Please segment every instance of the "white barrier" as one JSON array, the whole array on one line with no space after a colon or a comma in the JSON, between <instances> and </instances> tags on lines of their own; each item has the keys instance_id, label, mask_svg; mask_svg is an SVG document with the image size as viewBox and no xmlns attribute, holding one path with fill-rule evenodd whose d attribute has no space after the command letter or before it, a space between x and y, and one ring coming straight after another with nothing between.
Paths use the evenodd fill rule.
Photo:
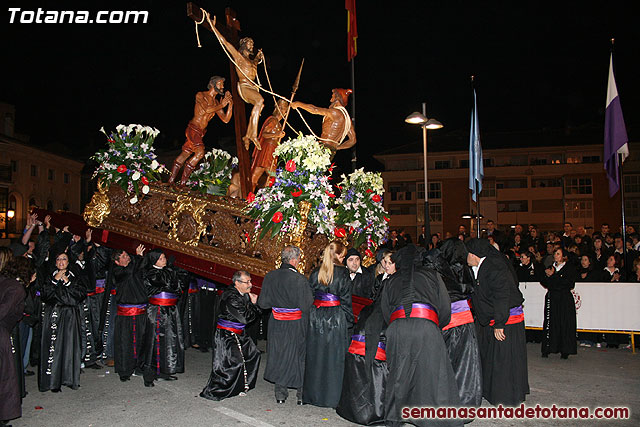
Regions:
<instances>
[{"instance_id":1,"label":"white barrier","mask_svg":"<svg viewBox=\"0 0 640 427\"><path fill-rule=\"evenodd\" d=\"M577 329L588 330L597 330L640 331L640 284L632 283L577 283L573 292L576 303L577 321ZM525 299L524 303L525 327L542 327L544 316L544 304L546 289L537 282L520 282L520 289Z\"/></svg>"}]
</instances>

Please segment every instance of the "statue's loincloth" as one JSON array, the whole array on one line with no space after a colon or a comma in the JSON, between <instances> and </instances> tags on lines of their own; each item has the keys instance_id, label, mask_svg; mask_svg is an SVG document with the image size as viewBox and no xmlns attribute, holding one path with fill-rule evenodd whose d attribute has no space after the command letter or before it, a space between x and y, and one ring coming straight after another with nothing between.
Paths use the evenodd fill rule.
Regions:
<instances>
[{"instance_id":1,"label":"statue's loincloth","mask_svg":"<svg viewBox=\"0 0 640 427\"><path fill-rule=\"evenodd\" d=\"M206 133L206 129L201 129L194 124L190 122L189 123L185 131L186 141L182 147L182 151L193 153L199 148L204 149L203 137Z\"/></svg>"}]
</instances>

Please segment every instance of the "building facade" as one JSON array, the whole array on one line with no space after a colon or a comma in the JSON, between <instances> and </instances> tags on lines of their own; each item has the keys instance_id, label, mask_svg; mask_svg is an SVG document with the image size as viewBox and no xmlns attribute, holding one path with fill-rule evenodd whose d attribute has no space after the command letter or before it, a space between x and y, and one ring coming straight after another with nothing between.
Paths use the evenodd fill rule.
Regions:
<instances>
[{"instance_id":1,"label":"building facade","mask_svg":"<svg viewBox=\"0 0 640 427\"><path fill-rule=\"evenodd\" d=\"M0 236L5 237L20 234L26 223L26 219L31 207L35 206L53 211L62 210L81 214L81 173L84 163L39 149L27 143L28 138L15 134L13 126L15 109L7 104L0 104L0 175Z\"/></svg>"},{"instance_id":2,"label":"building facade","mask_svg":"<svg viewBox=\"0 0 640 427\"><path fill-rule=\"evenodd\" d=\"M502 148L483 150L484 168L483 187L479 202L479 210L482 217L480 227L484 228L487 220L492 219L505 232L517 223L524 225L536 224L541 231L560 231L564 222L571 222L574 227L580 226L600 228L601 223L609 223L612 230L617 230L622 223L620 191L611 199L608 193L608 182L602 162L603 149L601 145ZM476 213L478 208L471 198L471 192L468 187L469 171L469 155L467 150L428 152L428 194L431 232L456 235L460 225L464 225L470 234L476 229L475 220L463 219L463 214ZM383 176L385 188L384 205L390 215L390 228L403 228L414 237L420 232L424 216L424 185L422 153L390 153L374 156L385 165ZM640 144L630 144L630 156L624 164L625 200L626 222L638 225L640 221Z\"/></svg>"}]
</instances>

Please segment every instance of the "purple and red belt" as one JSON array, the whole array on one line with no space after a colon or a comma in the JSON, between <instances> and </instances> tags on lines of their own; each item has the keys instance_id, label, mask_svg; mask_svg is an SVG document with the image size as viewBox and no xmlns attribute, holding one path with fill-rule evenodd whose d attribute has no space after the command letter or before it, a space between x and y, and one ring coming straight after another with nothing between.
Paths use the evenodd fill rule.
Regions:
<instances>
[{"instance_id":1,"label":"purple and red belt","mask_svg":"<svg viewBox=\"0 0 640 427\"><path fill-rule=\"evenodd\" d=\"M246 325L241 323L234 322L222 319L218 319L216 327L219 329L223 329L238 334L242 334Z\"/></svg>"},{"instance_id":2,"label":"purple and red belt","mask_svg":"<svg viewBox=\"0 0 640 427\"><path fill-rule=\"evenodd\" d=\"M352 340L348 350L349 353L358 355L365 356L365 335L352 335ZM386 361L386 344L382 342L379 342L376 351L375 359L383 361Z\"/></svg>"},{"instance_id":3,"label":"purple and red belt","mask_svg":"<svg viewBox=\"0 0 640 427\"><path fill-rule=\"evenodd\" d=\"M339 297L333 294L319 291L315 291L315 298L313 304L317 307L328 307L339 306L340 302Z\"/></svg>"},{"instance_id":4,"label":"purple and red belt","mask_svg":"<svg viewBox=\"0 0 640 427\"><path fill-rule=\"evenodd\" d=\"M161 306L175 306L178 301L178 295L172 293L166 292L162 292L149 298L149 303L154 305Z\"/></svg>"},{"instance_id":5,"label":"purple and red belt","mask_svg":"<svg viewBox=\"0 0 640 427\"><path fill-rule=\"evenodd\" d=\"M147 304L118 304L117 309L117 315L122 316L134 316L144 314L146 311Z\"/></svg>"},{"instance_id":6,"label":"purple and red belt","mask_svg":"<svg viewBox=\"0 0 640 427\"><path fill-rule=\"evenodd\" d=\"M92 296L106 292L105 291L105 279L98 279L97 281L96 279L96 284L95 291L93 292L88 293L87 296Z\"/></svg>"},{"instance_id":7,"label":"purple and red belt","mask_svg":"<svg viewBox=\"0 0 640 427\"><path fill-rule=\"evenodd\" d=\"M436 311L433 306L427 303L413 303L409 318L423 318L433 321L437 326L439 323L438 316ZM406 314L403 306L398 306L395 310L390 317L390 323L397 319L402 318L406 318Z\"/></svg>"},{"instance_id":8,"label":"purple and red belt","mask_svg":"<svg viewBox=\"0 0 640 427\"><path fill-rule=\"evenodd\" d=\"M523 308L522 306L518 306L510 309L509 314L510 314L508 319L506 323L504 324L509 325L519 323L524 321L524 315ZM495 325L495 320L492 319L489 324L491 326Z\"/></svg>"},{"instance_id":9,"label":"purple and red belt","mask_svg":"<svg viewBox=\"0 0 640 427\"><path fill-rule=\"evenodd\" d=\"M468 300L462 300L451 303L451 319L448 325L443 328L443 330L447 330L455 327L474 322L473 316L471 312L470 307Z\"/></svg>"},{"instance_id":10,"label":"purple and red belt","mask_svg":"<svg viewBox=\"0 0 640 427\"><path fill-rule=\"evenodd\" d=\"M302 311L298 308L291 309L285 308L272 307L272 312L274 319L279 320L283 320L287 321L294 320L299 320L302 316Z\"/></svg>"}]
</instances>

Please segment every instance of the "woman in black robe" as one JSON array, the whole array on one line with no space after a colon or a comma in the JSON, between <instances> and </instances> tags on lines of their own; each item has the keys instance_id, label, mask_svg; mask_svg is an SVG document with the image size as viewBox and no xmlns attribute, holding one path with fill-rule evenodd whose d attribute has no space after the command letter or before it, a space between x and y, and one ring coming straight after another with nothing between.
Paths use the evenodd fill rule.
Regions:
<instances>
[{"instance_id":1,"label":"woman in black robe","mask_svg":"<svg viewBox=\"0 0 640 427\"><path fill-rule=\"evenodd\" d=\"M0 247L0 368L0 423L22 416L21 405L21 389L19 380L22 376L22 369L21 362L17 365L12 349L11 331L15 328L23 314L24 302L26 294L24 286L13 277L7 277L4 270L7 264L12 257L12 252L9 248ZM18 343L14 344L19 347Z\"/></svg>"},{"instance_id":2,"label":"woman in black robe","mask_svg":"<svg viewBox=\"0 0 640 427\"><path fill-rule=\"evenodd\" d=\"M347 270L342 264L347 249L339 242L332 242L324 249L321 267L311 273L309 280L315 299L309 315L310 320L308 334L303 396L304 403L325 407L336 407L340 399L344 369L345 354L349 345L349 329L353 324L353 318L350 279Z\"/></svg>"},{"instance_id":3,"label":"woman in black robe","mask_svg":"<svg viewBox=\"0 0 640 427\"><path fill-rule=\"evenodd\" d=\"M173 374L184 372L184 341L180 316L176 305L182 293L182 284L186 278L186 272L168 265L166 256L160 249L153 249L146 256L144 277L149 303L147 310L151 341L145 345L145 364L144 377L145 385L149 386L156 378L167 381L178 379Z\"/></svg>"},{"instance_id":4,"label":"woman in black robe","mask_svg":"<svg viewBox=\"0 0 640 427\"><path fill-rule=\"evenodd\" d=\"M76 390L79 386L79 381L82 359L82 350L81 321L80 307L82 302L86 297L86 284L81 281L79 275L70 268L68 255L63 252L55 257L56 268L48 280L43 283L41 294L42 301L45 305L42 323L41 353L38 380L40 391L49 391L58 392L63 385Z\"/></svg>"},{"instance_id":5,"label":"woman in black robe","mask_svg":"<svg viewBox=\"0 0 640 427\"><path fill-rule=\"evenodd\" d=\"M385 325L379 297L389 277L395 273L396 269L395 264L391 260L391 251L383 249L381 264L384 270L375 280L373 287L372 304L364 307L360 313L351 338L351 343L346 354L342 391L339 403L336 409L337 414L346 419L357 424L368 425L384 422L384 403L385 389L388 373L388 368L386 360L386 348Z\"/></svg>"},{"instance_id":6,"label":"woman in black robe","mask_svg":"<svg viewBox=\"0 0 640 427\"><path fill-rule=\"evenodd\" d=\"M258 374L261 355L253 341L245 332L246 326L257 319L262 314L260 309L256 304L258 296L250 292L252 287L250 274L245 271L238 271L232 276L233 285L228 287L221 295L218 310L218 317L212 351L212 368L208 383L200 394L204 398L217 401L239 395L243 395L255 386Z\"/></svg>"},{"instance_id":7,"label":"woman in black robe","mask_svg":"<svg viewBox=\"0 0 640 427\"><path fill-rule=\"evenodd\" d=\"M384 319L388 326L386 330L386 351L389 370L385 393L385 423L389 426L397 426L409 423L420 426L434 424L434 420L415 418L403 418L403 407L448 407L461 406L455 377L443 338L441 329L450 322L450 300L444 283L436 271L422 266L422 257L414 245L407 245L392 256L398 270L385 285L381 297L381 305ZM438 420L440 425L463 425L462 420L456 419Z\"/></svg>"},{"instance_id":8,"label":"woman in black robe","mask_svg":"<svg viewBox=\"0 0 640 427\"><path fill-rule=\"evenodd\" d=\"M534 255L528 251L524 251L520 256L520 262L516 266L516 272L519 282L538 282L544 277L543 266L536 262Z\"/></svg>"},{"instance_id":9,"label":"woman in black robe","mask_svg":"<svg viewBox=\"0 0 640 427\"><path fill-rule=\"evenodd\" d=\"M600 272L595 270L593 265L591 255L582 255L580 262L580 267L577 272L576 282L596 282L600 281Z\"/></svg>"},{"instance_id":10,"label":"woman in black robe","mask_svg":"<svg viewBox=\"0 0 640 427\"><path fill-rule=\"evenodd\" d=\"M568 256L565 250L560 248L553 253L555 263L545 271L547 277L542 279L541 284L548 290L545 299L545 305L543 329L542 357L547 357L551 353L561 353L561 359L567 359L570 354L577 354L576 325L576 314L574 298L571 291L575 286L577 273L574 266L568 260Z\"/></svg>"},{"instance_id":11,"label":"woman in black robe","mask_svg":"<svg viewBox=\"0 0 640 427\"><path fill-rule=\"evenodd\" d=\"M425 266L433 268L440 273L448 292L451 302L451 322L443 328L443 336L456 379L461 405L465 407L480 407L482 399L482 386L481 363L472 313L468 302L473 292L473 281L472 274L466 262L467 251L463 242L456 238L451 238L444 241L440 249L436 249L426 254L424 261Z\"/></svg>"},{"instance_id":12,"label":"woman in black robe","mask_svg":"<svg viewBox=\"0 0 640 427\"><path fill-rule=\"evenodd\" d=\"M472 267L476 281L472 298L472 309L474 316L482 366L483 384L483 397L493 405L517 406L524 401L529 392L526 343L523 306L524 299L520 291L517 276L510 261L485 240L473 238L465 243L469 252L467 263Z\"/></svg>"}]
</instances>

